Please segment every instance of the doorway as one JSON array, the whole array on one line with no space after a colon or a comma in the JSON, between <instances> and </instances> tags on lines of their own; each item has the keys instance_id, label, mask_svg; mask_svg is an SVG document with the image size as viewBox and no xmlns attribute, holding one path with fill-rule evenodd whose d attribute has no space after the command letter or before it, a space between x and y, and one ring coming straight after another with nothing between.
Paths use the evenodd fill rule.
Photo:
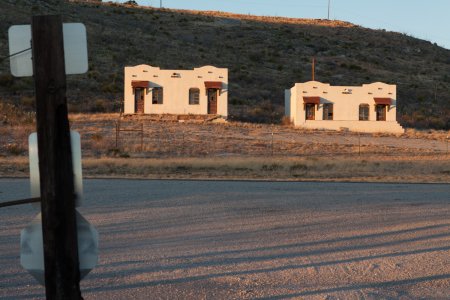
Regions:
<instances>
[{"instance_id":1,"label":"doorway","mask_svg":"<svg viewBox=\"0 0 450 300\"><path fill-rule=\"evenodd\" d=\"M378 104L377 106L376 104L376 120L379 121L386 121L386 105L382 104Z\"/></svg>"},{"instance_id":2,"label":"doorway","mask_svg":"<svg viewBox=\"0 0 450 300\"><path fill-rule=\"evenodd\" d=\"M145 88L136 88L134 89L135 99L135 113L143 114L144 112L144 102L145 92Z\"/></svg>"},{"instance_id":3,"label":"doorway","mask_svg":"<svg viewBox=\"0 0 450 300\"><path fill-rule=\"evenodd\" d=\"M308 104L305 104L305 113L306 111L305 119L308 120L315 120L315 104L310 103L306 103Z\"/></svg>"},{"instance_id":4,"label":"doorway","mask_svg":"<svg viewBox=\"0 0 450 300\"><path fill-rule=\"evenodd\" d=\"M218 91L219 90L210 88L210 89L207 90L208 100L208 114L217 114L217 103Z\"/></svg>"}]
</instances>

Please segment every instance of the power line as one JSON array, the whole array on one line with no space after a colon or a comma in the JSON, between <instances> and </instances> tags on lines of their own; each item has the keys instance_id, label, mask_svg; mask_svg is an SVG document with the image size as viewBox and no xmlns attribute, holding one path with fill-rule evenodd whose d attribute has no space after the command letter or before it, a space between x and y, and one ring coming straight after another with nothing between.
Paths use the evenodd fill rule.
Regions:
<instances>
[{"instance_id":1,"label":"power line","mask_svg":"<svg viewBox=\"0 0 450 300\"><path fill-rule=\"evenodd\" d=\"M37 198L33 198L17 200L10 201L6 202L2 202L0 203L0 207L5 207L19 205L31 203L41 202L41 198L39 197Z\"/></svg>"},{"instance_id":2,"label":"power line","mask_svg":"<svg viewBox=\"0 0 450 300\"><path fill-rule=\"evenodd\" d=\"M0 57L0 62L11 57L18 55L27 51L28 51L32 49L31 47L26 49L25 49L18 52L17 52L5 57Z\"/></svg>"}]
</instances>

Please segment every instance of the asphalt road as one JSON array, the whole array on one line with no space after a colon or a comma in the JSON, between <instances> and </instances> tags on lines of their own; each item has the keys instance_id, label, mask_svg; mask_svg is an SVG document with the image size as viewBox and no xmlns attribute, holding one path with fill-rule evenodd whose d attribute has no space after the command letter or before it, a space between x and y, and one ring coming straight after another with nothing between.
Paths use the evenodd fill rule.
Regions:
<instances>
[{"instance_id":1,"label":"asphalt road","mask_svg":"<svg viewBox=\"0 0 450 300\"><path fill-rule=\"evenodd\" d=\"M438 184L404 184L257 182L114 180L85 180L84 185L85 200L79 211L98 229L100 236L100 264L81 282L84 299L450 299L450 185ZM30 205L0 209L0 299L42 299L45 291L19 264L19 233L38 212ZM29 185L26 179L0 179L0 202L29 197Z\"/></svg>"}]
</instances>

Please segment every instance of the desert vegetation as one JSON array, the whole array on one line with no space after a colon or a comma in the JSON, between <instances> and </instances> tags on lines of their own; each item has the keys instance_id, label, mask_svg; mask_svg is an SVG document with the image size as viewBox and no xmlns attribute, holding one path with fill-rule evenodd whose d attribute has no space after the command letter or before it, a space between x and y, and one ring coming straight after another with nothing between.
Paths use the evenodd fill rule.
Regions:
<instances>
[{"instance_id":1,"label":"desert vegetation","mask_svg":"<svg viewBox=\"0 0 450 300\"><path fill-rule=\"evenodd\" d=\"M122 117L118 114L70 114L71 128L81 133L84 175L90 177L167 178L293 180L399 182L450 182L450 157L448 153L448 131L426 130L408 130L403 134L362 134L347 132L304 130L285 125L256 124L239 122L218 123L206 122L201 119L187 119L169 115L161 116ZM0 127L0 176L28 176L28 135L36 129L32 121L24 125L10 119L9 123ZM119 122L121 129L137 131L117 131ZM18 119L23 114L18 112Z\"/></svg>"},{"instance_id":2,"label":"desert vegetation","mask_svg":"<svg viewBox=\"0 0 450 300\"><path fill-rule=\"evenodd\" d=\"M317 59L316 79L336 85L359 85L370 82L381 81L398 85L398 119L401 125L416 128L450 129L450 51L431 43L400 33L373 30L338 21L281 18L230 14L226 13L160 9L94 1L70 1L59 7L45 6L40 2L28 0L7 0L0 3L0 11L8 11L0 21L0 57L8 56L7 33L9 25L30 23L30 15L43 10L53 12L62 11L65 22L82 22L87 26L89 46L89 71L84 75L68 77L68 99L70 112L117 112L122 108L123 82L123 67L128 65L147 64L169 69L192 68L204 65L212 65L229 68L230 78L230 120L250 122L281 123L283 114L284 90L295 83L310 80L311 56ZM32 78L13 78L9 73L7 60L1 60L0 65L0 102L8 102L22 110L33 111L33 93Z\"/></svg>"},{"instance_id":3,"label":"desert vegetation","mask_svg":"<svg viewBox=\"0 0 450 300\"><path fill-rule=\"evenodd\" d=\"M243 157L187 158L170 158L158 159L118 157L87 158L83 159L83 173L85 178L136 178L159 179L198 179L253 180L312 181L385 182L396 183L400 182L445 183L450 182L450 165L448 161L429 156L417 158L405 157L401 159L389 157L384 158L379 156L361 159L357 157L340 156L338 157L313 158L291 157ZM0 158L0 176L17 177L28 177L28 159L24 157L14 157L10 159Z\"/></svg>"}]
</instances>

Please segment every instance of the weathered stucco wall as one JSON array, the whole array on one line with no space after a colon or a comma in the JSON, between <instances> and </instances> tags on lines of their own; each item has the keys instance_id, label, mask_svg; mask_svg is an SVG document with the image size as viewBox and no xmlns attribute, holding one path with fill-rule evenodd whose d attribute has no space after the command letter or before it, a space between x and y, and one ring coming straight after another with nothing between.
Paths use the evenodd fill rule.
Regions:
<instances>
[{"instance_id":1,"label":"weathered stucco wall","mask_svg":"<svg viewBox=\"0 0 450 300\"><path fill-rule=\"evenodd\" d=\"M217 107L217 114L227 118L228 112L228 69L210 66L206 66L192 70L161 70L160 68L147 65L140 65L132 67L125 67L124 86L124 114L135 114L135 97L132 85L132 81L148 81L149 85L144 96L144 114L207 114L208 106L207 91L204 83L210 81L222 82L222 89L218 92ZM152 104L152 95L154 87L163 87L163 104ZM189 104L189 90L197 87L200 91L199 104Z\"/></svg>"}]
</instances>

